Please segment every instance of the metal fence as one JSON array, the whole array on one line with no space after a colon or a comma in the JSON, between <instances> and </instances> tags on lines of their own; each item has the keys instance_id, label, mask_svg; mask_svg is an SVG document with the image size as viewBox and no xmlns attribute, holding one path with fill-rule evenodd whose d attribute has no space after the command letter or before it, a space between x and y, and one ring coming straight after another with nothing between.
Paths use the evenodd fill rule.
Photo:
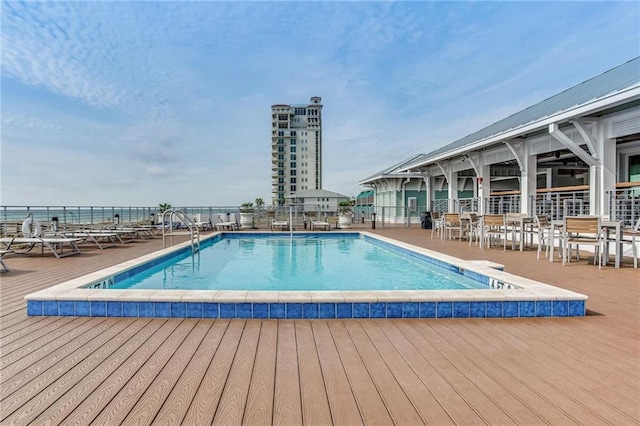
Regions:
<instances>
[{"instance_id":1,"label":"metal fence","mask_svg":"<svg viewBox=\"0 0 640 426\"><path fill-rule=\"evenodd\" d=\"M607 192L609 217L622 221L625 226L634 226L640 216L640 184L638 187L622 189L614 191Z\"/></svg>"},{"instance_id":2,"label":"metal fence","mask_svg":"<svg viewBox=\"0 0 640 426\"><path fill-rule=\"evenodd\" d=\"M29 215L47 227L56 219L59 229L64 230L75 226L90 227L99 227L130 223L145 224L158 223L161 215L158 207L108 206L0 206L1 236L13 235L20 232L22 223ZM381 226L420 226L423 212L449 212L449 200L432 200L430 206L418 205L413 208L405 206L384 206L358 205L353 207L353 222L363 224L374 220ZM590 214L589 190L572 190L574 191L543 192L530 196L530 215L544 215L554 220L573 215ZM294 229L303 229L309 220L320 219L337 222L337 211L323 209L315 205L291 204L282 206L260 206L255 208L254 225L258 228L269 228L271 221L292 218ZM640 216L640 185L607 192L607 203L606 209L610 218L622 221L625 226L633 226ZM486 213L503 214L520 211L520 194L514 194L493 196L485 200L478 197L454 200L455 210L459 213L479 211L480 203L484 203ZM209 222L213 224L223 221L234 221L239 219L240 206L211 206L177 207L199 222Z\"/></svg>"},{"instance_id":3,"label":"metal fence","mask_svg":"<svg viewBox=\"0 0 640 426\"><path fill-rule=\"evenodd\" d=\"M105 206L0 206L1 236L13 235L21 231L22 222L28 217L32 217L46 227L50 227L53 222L57 222L57 227L63 231L75 227L86 227L97 228L121 224L155 224L161 219L160 207ZM218 207L178 207L191 217L199 221L214 221L220 216L236 215L239 210L238 206L220 206Z\"/></svg>"},{"instance_id":4,"label":"metal fence","mask_svg":"<svg viewBox=\"0 0 640 426\"><path fill-rule=\"evenodd\" d=\"M552 220L560 220L567 216L586 215L590 213L589 190L577 190L573 191L546 192L530 196L531 215L544 215L548 217Z\"/></svg>"}]
</instances>

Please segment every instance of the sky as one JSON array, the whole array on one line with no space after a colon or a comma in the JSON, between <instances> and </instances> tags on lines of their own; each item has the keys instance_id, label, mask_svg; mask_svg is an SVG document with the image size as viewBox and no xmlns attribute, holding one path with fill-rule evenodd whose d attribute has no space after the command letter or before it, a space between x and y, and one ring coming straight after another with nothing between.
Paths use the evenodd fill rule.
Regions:
<instances>
[{"instance_id":1,"label":"sky","mask_svg":"<svg viewBox=\"0 0 640 426\"><path fill-rule=\"evenodd\" d=\"M1 65L0 204L6 206L155 206L162 202L178 206L233 206L260 198L271 203L271 104L307 104L312 96L323 97L323 189L353 196L366 189L357 182L416 154L426 154L640 55L640 8L637 2L513 2L463 1L363 2L125 1L25 2L1 1Z\"/></svg>"}]
</instances>

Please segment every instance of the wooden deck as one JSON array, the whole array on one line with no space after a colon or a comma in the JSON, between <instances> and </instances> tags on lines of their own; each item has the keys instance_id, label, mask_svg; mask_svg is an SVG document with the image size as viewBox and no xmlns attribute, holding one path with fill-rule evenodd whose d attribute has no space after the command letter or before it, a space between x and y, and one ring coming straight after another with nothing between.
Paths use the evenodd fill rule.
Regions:
<instances>
[{"instance_id":1,"label":"wooden deck","mask_svg":"<svg viewBox=\"0 0 640 426\"><path fill-rule=\"evenodd\" d=\"M559 262L537 261L535 251L481 250L463 243L429 239L429 231L417 229L377 229L380 234L468 259L488 259L505 264L508 271L589 295L587 318L569 318L413 320L300 320L290 321L27 317L23 295L162 247L160 240L149 240L103 250L86 245L81 255L58 260L47 254L4 258L11 271L0 276L0 423L5 424L100 424L256 424L394 424L407 425L426 424L625 425L640 424L640 272L627 265L618 271L610 266L599 270L584 260L564 267Z\"/></svg>"}]
</instances>

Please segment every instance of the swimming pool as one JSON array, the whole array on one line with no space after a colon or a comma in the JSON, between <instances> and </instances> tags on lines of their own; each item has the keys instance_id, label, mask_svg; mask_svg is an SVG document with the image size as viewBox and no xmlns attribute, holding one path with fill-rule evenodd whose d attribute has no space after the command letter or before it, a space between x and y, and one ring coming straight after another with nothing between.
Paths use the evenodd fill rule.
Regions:
<instances>
[{"instance_id":1,"label":"swimming pool","mask_svg":"<svg viewBox=\"0 0 640 426\"><path fill-rule=\"evenodd\" d=\"M482 284L483 288L448 290L403 289L367 290L324 290L174 289L120 289L115 287L129 278L164 265L168 260L189 259L192 268L196 268L195 257L191 259L188 242L125 262L26 296L28 315L136 317L297 319L302 318L433 318L579 316L585 315L587 296L507 273L498 265L485 261L463 260L366 232L340 233L327 233L327 239L361 240L411 258L417 262L429 263L473 282ZM267 233L217 232L203 239L203 246L226 240L248 241L252 237L283 237L289 234ZM249 263L243 266L256 274L264 273L263 267L257 268ZM293 233L297 238L317 236L317 233ZM337 244L337 240L326 244Z\"/></svg>"},{"instance_id":2,"label":"swimming pool","mask_svg":"<svg viewBox=\"0 0 640 426\"><path fill-rule=\"evenodd\" d=\"M375 239L365 239L354 233L306 235L297 236L275 235L262 236L229 234L208 240L196 256L186 253L114 283L112 289L237 290L268 291L331 291L376 290L409 290L488 289L488 282L475 279L421 260L377 243Z\"/></svg>"}]
</instances>

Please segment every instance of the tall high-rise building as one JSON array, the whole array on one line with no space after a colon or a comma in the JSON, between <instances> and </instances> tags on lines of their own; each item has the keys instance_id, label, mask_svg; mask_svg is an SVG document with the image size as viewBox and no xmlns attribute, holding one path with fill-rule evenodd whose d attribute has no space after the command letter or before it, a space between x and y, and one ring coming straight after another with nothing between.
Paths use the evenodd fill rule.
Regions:
<instances>
[{"instance_id":1,"label":"tall high-rise building","mask_svg":"<svg viewBox=\"0 0 640 426\"><path fill-rule=\"evenodd\" d=\"M322 189L322 123L321 114L322 108L321 97L311 97L309 104L297 105L276 104L271 106L272 118L272 201L276 204L283 204L292 196L299 192L311 190Z\"/></svg>"}]
</instances>

